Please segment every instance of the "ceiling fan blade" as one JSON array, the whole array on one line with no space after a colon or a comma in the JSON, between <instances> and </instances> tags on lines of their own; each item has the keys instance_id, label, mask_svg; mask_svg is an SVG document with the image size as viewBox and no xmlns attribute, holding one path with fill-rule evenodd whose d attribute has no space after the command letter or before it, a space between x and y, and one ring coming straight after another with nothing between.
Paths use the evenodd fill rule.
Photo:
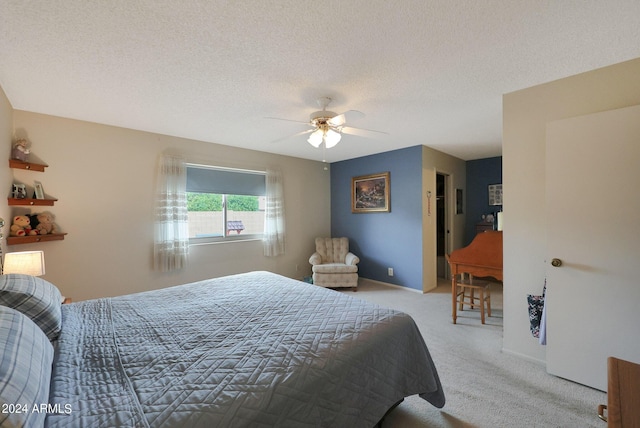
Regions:
<instances>
[{"instance_id":1,"label":"ceiling fan blade","mask_svg":"<svg viewBox=\"0 0 640 428\"><path fill-rule=\"evenodd\" d=\"M349 110L337 115L327 121L331 126L338 127L344 125L347 121L351 121L356 120L365 116L364 113L357 110Z\"/></svg>"},{"instance_id":2,"label":"ceiling fan blade","mask_svg":"<svg viewBox=\"0 0 640 428\"><path fill-rule=\"evenodd\" d=\"M357 128L345 126L346 127L342 127L342 133L364 137L372 137L371 133L382 134L388 135L388 132L367 129L361 128Z\"/></svg>"},{"instance_id":3,"label":"ceiling fan blade","mask_svg":"<svg viewBox=\"0 0 640 428\"><path fill-rule=\"evenodd\" d=\"M333 127L338 127L343 125L346 121L345 115L343 114L339 114L327 120L327 124L328 124Z\"/></svg>"},{"instance_id":4,"label":"ceiling fan blade","mask_svg":"<svg viewBox=\"0 0 640 428\"><path fill-rule=\"evenodd\" d=\"M348 110L343 113L345 116L347 120L351 121L363 118L366 116L363 112L356 110Z\"/></svg>"},{"instance_id":5,"label":"ceiling fan blade","mask_svg":"<svg viewBox=\"0 0 640 428\"><path fill-rule=\"evenodd\" d=\"M307 121L302 121L287 119L283 118L271 117L265 117L265 119L269 119L285 121L293 122L307 125L310 123Z\"/></svg>"},{"instance_id":6,"label":"ceiling fan blade","mask_svg":"<svg viewBox=\"0 0 640 428\"><path fill-rule=\"evenodd\" d=\"M310 133L316 130L314 129L316 128L307 130L291 135L279 138L270 142L271 144L276 143L292 138Z\"/></svg>"}]
</instances>

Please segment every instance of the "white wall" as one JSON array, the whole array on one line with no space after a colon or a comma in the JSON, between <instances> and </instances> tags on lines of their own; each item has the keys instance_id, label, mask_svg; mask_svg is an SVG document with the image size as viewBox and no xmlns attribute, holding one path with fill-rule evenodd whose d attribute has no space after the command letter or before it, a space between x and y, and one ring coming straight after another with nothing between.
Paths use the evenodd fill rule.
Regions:
<instances>
[{"instance_id":1,"label":"white wall","mask_svg":"<svg viewBox=\"0 0 640 428\"><path fill-rule=\"evenodd\" d=\"M64 241L14 246L9 247L9 252L40 248L45 251L47 273L44 278L59 286L64 294L78 300L143 291L213 277L254 270L269 270L288 276L301 278L311 270L307 260L314 248L314 237L330 234L330 179L323 163L219 145L15 110L12 115L16 135L26 137L31 143L33 152L50 166L44 173L11 170L19 180L42 182L45 192L60 200L49 210L56 215L56 222L67 235ZM158 157L166 149L181 151L192 162L259 170L274 167L280 168L284 178L287 242L286 255L273 258L263 257L261 241L238 242L190 247L189 268L176 273L163 274L152 271L154 192Z\"/></svg>"},{"instance_id":2,"label":"white wall","mask_svg":"<svg viewBox=\"0 0 640 428\"><path fill-rule=\"evenodd\" d=\"M546 124L551 121L640 104L640 58L631 61L592 71L508 94L503 97L503 180L505 225L504 230L504 351L542 362L546 359L544 348L530 335L526 301L526 294L540 294L544 283L546 267L545 180L545 140ZM593 251L607 251L594 247ZM606 225L593 225L593 227L606 227Z\"/></svg>"}]
</instances>

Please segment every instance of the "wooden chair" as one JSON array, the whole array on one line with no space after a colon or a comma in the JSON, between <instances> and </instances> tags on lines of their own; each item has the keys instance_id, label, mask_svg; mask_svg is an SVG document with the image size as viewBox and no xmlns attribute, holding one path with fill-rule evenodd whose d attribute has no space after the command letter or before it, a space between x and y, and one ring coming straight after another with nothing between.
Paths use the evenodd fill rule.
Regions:
<instances>
[{"instance_id":1,"label":"wooden chair","mask_svg":"<svg viewBox=\"0 0 640 428\"><path fill-rule=\"evenodd\" d=\"M463 311L465 304L472 309L480 307L481 324L485 324L485 304L487 316L491 317L491 299L489 287L489 282L485 281L479 281L474 279L473 275L465 273L460 273L456 281L455 299L457 304L453 306L453 322L456 323L457 317L456 310ZM444 258L449 262L449 256L447 253Z\"/></svg>"},{"instance_id":2,"label":"wooden chair","mask_svg":"<svg viewBox=\"0 0 640 428\"><path fill-rule=\"evenodd\" d=\"M598 415L602 420L607 421L608 428L640 428L640 380L640 364L635 363L623 360L613 357L609 357L607 361L608 367L608 378L607 405L602 405L598 406ZM607 412L605 416L605 408Z\"/></svg>"}]
</instances>

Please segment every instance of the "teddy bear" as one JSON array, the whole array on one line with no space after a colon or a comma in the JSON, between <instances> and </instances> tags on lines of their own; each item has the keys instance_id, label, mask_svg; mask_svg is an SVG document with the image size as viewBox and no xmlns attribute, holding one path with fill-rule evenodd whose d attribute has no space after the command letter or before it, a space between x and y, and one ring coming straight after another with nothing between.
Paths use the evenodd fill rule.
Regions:
<instances>
[{"instance_id":1,"label":"teddy bear","mask_svg":"<svg viewBox=\"0 0 640 428\"><path fill-rule=\"evenodd\" d=\"M34 227L38 234L42 235L56 233L57 231L56 225L53 223L54 218L53 214L48 212L44 212L36 215L37 221L37 225Z\"/></svg>"},{"instance_id":2,"label":"teddy bear","mask_svg":"<svg viewBox=\"0 0 640 428\"><path fill-rule=\"evenodd\" d=\"M12 151L12 158L26 162L30 151L27 147L27 140L23 139L18 139L14 145Z\"/></svg>"},{"instance_id":3,"label":"teddy bear","mask_svg":"<svg viewBox=\"0 0 640 428\"><path fill-rule=\"evenodd\" d=\"M37 235L38 233L36 230L32 229L29 217L24 215L13 216L13 222L10 229L10 236L18 236Z\"/></svg>"}]
</instances>

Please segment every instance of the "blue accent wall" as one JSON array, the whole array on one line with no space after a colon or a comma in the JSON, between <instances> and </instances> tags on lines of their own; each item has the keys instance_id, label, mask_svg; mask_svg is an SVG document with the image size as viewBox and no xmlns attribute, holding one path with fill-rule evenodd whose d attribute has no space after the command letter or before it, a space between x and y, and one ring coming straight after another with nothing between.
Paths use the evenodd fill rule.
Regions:
<instances>
[{"instance_id":1,"label":"blue accent wall","mask_svg":"<svg viewBox=\"0 0 640 428\"><path fill-rule=\"evenodd\" d=\"M502 206L490 206L488 202L488 186L492 184L498 184L502 183L502 157L487 158L469 161L466 162L466 186L467 190L466 203L466 220L464 246L468 245L476 235L475 227L478 222L482 221L482 216L491 213L496 213L502 210Z\"/></svg>"},{"instance_id":2,"label":"blue accent wall","mask_svg":"<svg viewBox=\"0 0 640 428\"><path fill-rule=\"evenodd\" d=\"M345 236L349 238L351 251L360 258L359 273L361 277L422 290L422 191L422 145L339 162L331 163L331 229L333 237ZM362 213L356 214L351 212L351 181L352 177L386 172L390 172L390 199L391 213ZM390 277L387 273L389 267L394 268L394 276Z\"/></svg>"}]
</instances>

